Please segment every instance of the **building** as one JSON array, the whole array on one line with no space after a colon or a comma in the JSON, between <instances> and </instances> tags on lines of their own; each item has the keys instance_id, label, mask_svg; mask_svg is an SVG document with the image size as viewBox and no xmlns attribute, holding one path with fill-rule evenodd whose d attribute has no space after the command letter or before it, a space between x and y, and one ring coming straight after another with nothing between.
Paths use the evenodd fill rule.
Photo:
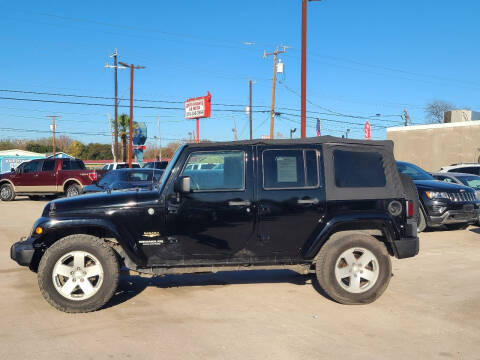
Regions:
<instances>
[{"instance_id":1,"label":"building","mask_svg":"<svg viewBox=\"0 0 480 360\"><path fill-rule=\"evenodd\" d=\"M473 121L478 113L472 112L466 116L471 120L458 121L458 116L464 117L464 111L454 111L448 119L446 114L445 119L451 120L441 124L432 124L402 127L393 127L387 129L387 139L394 141L394 153L397 160L405 161L413 163L428 171L434 171L438 170L443 166L450 165L456 163L475 163L480 162L480 121Z\"/></svg>"},{"instance_id":2,"label":"building","mask_svg":"<svg viewBox=\"0 0 480 360\"><path fill-rule=\"evenodd\" d=\"M477 112L469 110L462 110L458 109L460 110L455 110L445 111L444 114L444 123L451 123L458 122L471 121L480 120L480 112Z\"/></svg>"},{"instance_id":3,"label":"building","mask_svg":"<svg viewBox=\"0 0 480 360\"><path fill-rule=\"evenodd\" d=\"M23 150L15 149L7 150L0 151L0 173L10 172L12 168L15 168L22 163L26 161L29 161L34 159L45 158L45 155L40 153L31 152Z\"/></svg>"}]
</instances>

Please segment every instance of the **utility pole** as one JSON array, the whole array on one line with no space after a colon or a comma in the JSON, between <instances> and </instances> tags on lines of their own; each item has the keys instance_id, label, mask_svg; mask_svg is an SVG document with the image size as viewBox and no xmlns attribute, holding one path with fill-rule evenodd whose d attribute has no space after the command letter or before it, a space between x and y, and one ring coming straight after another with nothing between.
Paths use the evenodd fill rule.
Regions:
<instances>
[{"instance_id":1,"label":"utility pole","mask_svg":"<svg viewBox=\"0 0 480 360\"><path fill-rule=\"evenodd\" d=\"M285 53L286 51L286 46L282 46L284 50L279 50L277 45L276 51L269 53L264 52L263 58L273 55L273 70L272 91L271 116L270 127L270 139L274 139L274 119L275 113L274 109L275 105L275 94L276 82L277 62L277 58L278 54Z\"/></svg>"},{"instance_id":2,"label":"utility pole","mask_svg":"<svg viewBox=\"0 0 480 360\"><path fill-rule=\"evenodd\" d=\"M404 126L408 126L409 118L410 120L407 109L405 107L404 112Z\"/></svg>"},{"instance_id":3,"label":"utility pole","mask_svg":"<svg viewBox=\"0 0 480 360\"><path fill-rule=\"evenodd\" d=\"M50 127L52 131L52 142L53 148L52 152L53 154L53 158L55 158L56 154L56 141L55 137L56 127L55 120L58 118L60 118L60 116L52 115L48 115L47 117L52 119L52 123L50 126Z\"/></svg>"},{"instance_id":4,"label":"utility pole","mask_svg":"<svg viewBox=\"0 0 480 360\"><path fill-rule=\"evenodd\" d=\"M130 67L130 108L129 131L129 139L128 158L129 168L132 168L133 144L133 97L134 75L134 69L145 69L145 66L140 66L132 64L129 65L125 63L121 62L119 62L119 64L126 67Z\"/></svg>"},{"instance_id":5,"label":"utility pole","mask_svg":"<svg viewBox=\"0 0 480 360\"><path fill-rule=\"evenodd\" d=\"M157 116L158 133L159 143L159 161L162 161L162 148L161 139L160 122L160 118L161 117Z\"/></svg>"},{"instance_id":6,"label":"utility pole","mask_svg":"<svg viewBox=\"0 0 480 360\"><path fill-rule=\"evenodd\" d=\"M320 0L302 0L302 21L301 40L302 44L301 55L301 138L306 138L306 65L307 59L306 55L307 47L307 1L322 1Z\"/></svg>"},{"instance_id":7,"label":"utility pole","mask_svg":"<svg viewBox=\"0 0 480 360\"><path fill-rule=\"evenodd\" d=\"M238 140L237 133L237 129L236 124L235 117L233 117L234 127L233 129L232 127L232 131L234 135L234 141L237 141Z\"/></svg>"},{"instance_id":8,"label":"utility pole","mask_svg":"<svg viewBox=\"0 0 480 360\"><path fill-rule=\"evenodd\" d=\"M107 64L106 63L105 68L113 68L114 70L114 127L114 158L117 159L119 154L118 141L118 91L117 70L126 68L123 66L118 67L117 61L118 53L116 48L113 54L109 56L114 59L114 66Z\"/></svg>"},{"instance_id":9,"label":"utility pole","mask_svg":"<svg viewBox=\"0 0 480 360\"><path fill-rule=\"evenodd\" d=\"M250 140L252 140L252 80L249 80L249 124L250 136Z\"/></svg>"}]
</instances>

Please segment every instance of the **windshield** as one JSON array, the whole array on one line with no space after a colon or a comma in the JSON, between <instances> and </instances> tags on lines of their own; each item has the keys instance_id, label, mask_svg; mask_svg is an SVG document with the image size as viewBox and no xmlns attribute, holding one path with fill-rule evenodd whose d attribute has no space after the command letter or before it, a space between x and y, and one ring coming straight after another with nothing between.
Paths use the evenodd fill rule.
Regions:
<instances>
[{"instance_id":1,"label":"windshield","mask_svg":"<svg viewBox=\"0 0 480 360\"><path fill-rule=\"evenodd\" d=\"M172 158L169 162L167 167L164 172L161 178L159 183L159 187L160 191L162 191L170 174L180 155L183 150L186 146L185 144L179 147L178 147Z\"/></svg>"},{"instance_id":2,"label":"windshield","mask_svg":"<svg viewBox=\"0 0 480 360\"><path fill-rule=\"evenodd\" d=\"M407 175L408 176L412 179L415 180L436 180L435 178L419 167L410 163L402 162L397 162L397 167L399 171L400 172Z\"/></svg>"},{"instance_id":3,"label":"windshield","mask_svg":"<svg viewBox=\"0 0 480 360\"><path fill-rule=\"evenodd\" d=\"M99 187L103 187L114 181L115 178L117 174L113 171L112 171L108 173L103 177L102 177L98 183Z\"/></svg>"},{"instance_id":4,"label":"windshield","mask_svg":"<svg viewBox=\"0 0 480 360\"><path fill-rule=\"evenodd\" d=\"M477 190L480 190L480 176L476 176L472 175L473 176L455 176L465 185L471 187Z\"/></svg>"}]
</instances>

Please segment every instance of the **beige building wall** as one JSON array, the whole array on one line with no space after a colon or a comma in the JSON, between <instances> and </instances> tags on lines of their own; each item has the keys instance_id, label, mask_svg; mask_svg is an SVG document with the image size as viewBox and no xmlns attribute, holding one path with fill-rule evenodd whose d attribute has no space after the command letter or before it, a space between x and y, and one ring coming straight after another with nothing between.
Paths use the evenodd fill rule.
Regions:
<instances>
[{"instance_id":1,"label":"beige building wall","mask_svg":"<svg viewBox=\"0 0 480 360\"><path fill-rule=\"evenodd\" d=\"M428 171L434 171L438 170L443 166L464 162L469 163L477 163L480 155L480 121L471 121L467 122L459 122L402 127L387 128L387 139L394 141L394 155L397 160L410 162L415 164Z\"/></svg>"}]
</instances>

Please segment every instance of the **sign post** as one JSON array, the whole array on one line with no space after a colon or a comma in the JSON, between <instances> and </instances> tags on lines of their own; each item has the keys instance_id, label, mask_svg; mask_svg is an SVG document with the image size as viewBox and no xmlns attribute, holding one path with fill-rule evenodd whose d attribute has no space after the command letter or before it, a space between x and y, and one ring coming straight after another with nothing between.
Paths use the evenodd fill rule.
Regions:
<instances>
[{"instance_id":1,"label":"sign post","mask_svg":"<svg viewBox=\"0 0 480 360\"><path fill-rule=\"evenodd\" d=\"M209 118L211 115L211 95L208 91L207 94L208 95L201 97L187 99L184 104L185 108L185 119L196 119L196 138L195 140L198 144L200 140L199 133L199 118Z\"/></svg>"},{"instance_id":2,"label":"sign post","mask_svg":"<svg viewBox=\"0 0 480 360\"><path fill-rule=\"evenodd\" d=\"M371 126L368 120L365 122L364 131L365 139L370 140L371 138Z\"/></svg>"}]
</instances>

